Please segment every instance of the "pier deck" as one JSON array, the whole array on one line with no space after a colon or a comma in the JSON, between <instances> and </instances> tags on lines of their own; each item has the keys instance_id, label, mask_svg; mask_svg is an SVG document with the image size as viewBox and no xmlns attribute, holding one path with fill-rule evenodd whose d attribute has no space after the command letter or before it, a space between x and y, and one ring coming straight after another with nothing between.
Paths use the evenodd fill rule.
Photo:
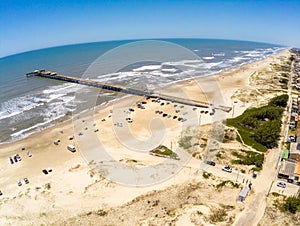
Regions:
<instances>
[{"instance_id":1,"label":"pier deck","mask_svg":"<svg viewBox=\"0 0 300 226\"><path fill-rule=\"evenodd\" d=\"M176 97L171 96L163 94L159 94L152 91L142 90L130 88L123 86L105 83L97 81L86 79L79 78L65 75L57 74L59 73L49 71L41 70L36 70L25 75L28 77L39 77L51 79L79 84L102 89L111 91L124 93L134 95L147 97L152 98L158 98L164 100L192 106L199 107L208 108L212 108L222 110L226 112L231 112L231 107L221 106L212 106L211 104L204 102L193 100Z\"/></svg>"}]
</instances>

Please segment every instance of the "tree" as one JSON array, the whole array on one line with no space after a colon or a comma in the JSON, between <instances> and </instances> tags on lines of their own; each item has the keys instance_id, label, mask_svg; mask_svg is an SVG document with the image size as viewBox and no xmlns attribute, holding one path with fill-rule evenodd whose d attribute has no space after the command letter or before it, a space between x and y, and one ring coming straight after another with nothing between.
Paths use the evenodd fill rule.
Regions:
<instances>
[{"instance_id":1,"label":"tree","mask_svg":"<svg viewBox=\"0 0 300 226\"><path fill-rule=\"evenodd\" d=\"M293 196L289 196L291 197L286 198L281 206L281 210L286 211L288 211L294 214L297 212L300 212L300 197L298 196L299 197Z\"/></svg>"},{"instance_id":2,"label":"tree","mask_svg":"<svg viewBox=\"0 0 300 226\"><path fill-rule=\"evenodd\" d=\"M283 95L278 96L271 99L269 103L269 105L271 105L285 108L287 106L288 96L287 94L283 94Z\"/></svg>"},{"instance_id":3,"label":"tree","mask_svg":"<svg viewBox=\"0 0 300 226\"><path fill-rule=\"evenodd\" d=\"M271 148L275 147L278 140L280 136L280 132L281 122L280 120L271 120L273 121L268 121L263 124L258 128L255 130L254 131L254 139L258 142L269 148Z\"/></svg>"}]
</instances>

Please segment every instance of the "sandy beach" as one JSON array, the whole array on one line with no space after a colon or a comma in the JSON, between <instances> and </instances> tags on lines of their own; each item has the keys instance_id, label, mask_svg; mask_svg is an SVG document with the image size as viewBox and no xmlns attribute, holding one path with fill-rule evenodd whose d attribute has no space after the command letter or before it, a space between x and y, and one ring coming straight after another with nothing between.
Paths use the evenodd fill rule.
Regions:
<instances>
[{"instance_id":1,"label":"sandy beach","mask_svg":"<svg viewBox=\"0 0 300 226\"><path fill-rule=\"evenodd\" d=\"M83 115L73 121L69 120L13 143L0 146L0 190L4 193L0 198L0 225L94 225L164 225L168 223L172 225L215 225L204 218L210 215L213 207L228 208L228 222L232 223L237 215L243 210L244 204L235 201L240 189L229 186L218 192L214 186L224 180L222 176L214 176L208 180L204 178L200 166L205 154L205 148L200 141L192 149L196 157L192 157L177 171L169 170L174 176L160 183L140 187L121 185L105 178L108 175L98 173L94 168L92 156L80 151L83 144L91 150L100 142L103 149L117 162L133 169L151 166L164 162L165 158L149 155L149 151L161 144L180 151L179 142L184 133L200 133L199 138L210 138L211 123L226 118L236 117L244 112L247 108L261 105L280 91L273 79L272 64L279 63L289 58L289 52L286 50L281 53L256 62L251 63L211 76L181 82L157 92L181 97L186 96L191 99L199 101L208 101L217 105L221 104L233 108L229 113L221 112L212 117L205 109L178 105L166 101L156 102L133 96L129 96L105 106L95 108L92 120ZM229 145L224 143L223 149L241 148L241 143L234 142ZM17 153L22 157L21 161L11 164L9 158ZM66 149L67 145L74 145L78 151L73 153ZM138 108L136 103L145 101L145 109ZM217 160L217 164L224 164L231 159L223 159ZM186 123L178 121L174 116L186 118ZM172 116L164 117L155 111L161 111ZM53 170L46 175L41 170L50 168ZM165 207L172 208L172 212L161 209ZM132 123L126 122L126 117L131 117ZM28 185L23 181L26 176L29 181ZM22 186L17 186L17 180L21 180ZM60 140L58 145L53 144L56 139ZM95 137L97 141L90 139L86 137ZM129 107L135 110L128 113ZM26 156L29 150L32 156ZM155 200L161 200L154 206ZM75 137L69 141L69 136ZM242 183L242 177L237 182ZM77 134L81 131L82 135Z\"/></svg>"}]
</instances>

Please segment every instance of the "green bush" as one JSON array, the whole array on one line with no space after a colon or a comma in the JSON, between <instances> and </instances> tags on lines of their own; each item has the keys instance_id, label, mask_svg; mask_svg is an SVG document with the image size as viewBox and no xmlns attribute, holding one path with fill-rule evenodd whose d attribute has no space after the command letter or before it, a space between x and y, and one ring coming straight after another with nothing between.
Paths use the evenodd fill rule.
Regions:
<instances>
[{"instance_id":1,"label":"green bush","mask_svg":"<svg viewBox=\"0 0 300 226\"><path fill-rule=\"evenodd\" d=\"M235 183L230 180L225 180L227 181L223 181L216 185L216 189L219 189L223 187L227 184L229 184L234 188L239 188L239 184L237 183Z\"/></svg>"},{"instance_id":2,"label":"green bush","mask_svg":"<svg viewBox=\"0 0 300 226\"><path fill-rule=\"evenodd\" d=\"M208 179L212 174L207 172L203 172L203 174L202 174L205 179Z\"/></svg>"},{"instance_id":3,"label":"green bush","mask_svg":"<svg viewBox=\"0 0 300 226\"><path fill-rule=\"evenodd\" d=\"M209 218L210 222L214 223L221 222L225 221L228 215L226 211L224 210L226 209L221 209L222 208L218 209L213 209L210 215L209 214Z\"/></svg>"},{"instance_id":4,"label":"green bush","mask_svg":"<svg viewBox=\"0 0 300 226\"><path fill-rule=\"evenodd\" d=\"M287 103L289 96L286 94L284 94L273 98L270 100L269 105L277 106L280 107L284 107L284 109L287 105Z\"/></svg>"},{"instance_id":5,"label":"green bush","mask_svg":"<svg viewBox=\"0 0 300 226\"><path fill-rule=\"evenodd\" d=\"M256 171L260 171L262 168L262 167L264 160L264 154L251 151L240 150L245 154L240 154L236 152L232 152L233 156L237 157L238 159L232 161L233 164L250 165L255 165L256 169L259 169Z\"/></svg>"},{"instance_id":6,"label":"green bush","mask_svg":"<svg viewBox=\"0 0 300 226\"><path fill-rule=\"evenodd\" d=\"M241 115L235 118L231 119L227 119L227 125L235 127L238 131L244 143L254 148L259 151L264 152L269 148L275 147L280 137L281 121L282 114L284 110L283 107L286 107L288 98L288 95L284 94L285 95L278 96L271 99L268 105L258 108L254 108L248 109Z\"/></svg>"},{"instance_id":7,"label":"green bush","mask_svg":"<svg viewBox=\"0 0 300 226\"><path fill-rule=\"evenodd\" d=\"M283 202L280 207L281 210L284 211L289 212L295 214L296 212L300 212L300 196L291 196L287 198L283 201Z\"/></svg>"},{"instance_id":8,"label":"green bush","mask_svg":"<svg viewBox=\"0 0 300 226\"><path fill-rule=\"evenodd\" d=\"M191 141L193 137L191 136L184 136L180 138L179 142L178 142L180 147L186 150L192 147Z\"/></svg>"}]
</instances>

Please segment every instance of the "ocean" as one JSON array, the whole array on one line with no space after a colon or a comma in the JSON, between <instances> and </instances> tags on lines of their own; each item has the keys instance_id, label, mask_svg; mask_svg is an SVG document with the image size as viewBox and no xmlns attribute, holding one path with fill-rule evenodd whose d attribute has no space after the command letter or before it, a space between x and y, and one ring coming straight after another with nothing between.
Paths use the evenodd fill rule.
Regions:
<instances>
[{"instance_id":1,"label":"ocean","mask_svg":"<svg viewBox=\"0 0 300 226\"><path fill-rule=\"evenodd\" d=\"M72 76L81 77L92 63L100 56L117 47L137 41L136 40L114 41L70 45L37 50L0 58L0 143L12 142L23 138L35 132L54 125L71 117L77 106L75 95L80 89L79 85L38 78L26 78L26 73L37 69L45 69ZM277 53L287 48L279 45L242 41L203 39L166 39L162 40L180 45L188 49L198 56L202 60L197 61L157 62L138 62L113 73L101 74L97 77L99 81L139 88L144 83L152 83L147 86L154 90L178 81L189 79L189 74L176 70L176 65L184 65L202 72L196 76L208 76L243 64L262 59L272 54ZM112 93L101 93L96 104L103 104L118 97ZM145 80L145 74L150 75L151 79Z\"/></svg>"}]
</instances>

